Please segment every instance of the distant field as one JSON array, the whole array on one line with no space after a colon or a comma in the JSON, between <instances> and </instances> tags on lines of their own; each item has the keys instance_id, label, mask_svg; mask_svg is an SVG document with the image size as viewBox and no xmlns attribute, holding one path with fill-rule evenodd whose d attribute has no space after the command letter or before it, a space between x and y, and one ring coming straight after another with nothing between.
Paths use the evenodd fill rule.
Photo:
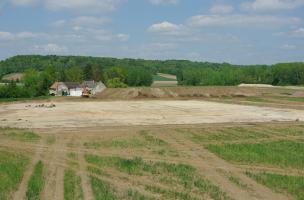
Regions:
<instances>
[{"instance_id":1,"label":"distant field","mask_svg":"<svg viewBox=\"0 0 304 200\"><path fill-rule=\"evenodd\" d=\"M154 81L176 81L176 76L164 74L156 74L158 75L154 75L153 78Z\"/></svg>"},{"instance_id":2,"label":"distant field","mask_svg":"<svg viewBox=\"0 0 304 200\"><path fill-rule=\"evenodd\" d=\"M8 74L2 77L2 80L9 81L14 80L15 81L19 80L19 81L23 78L24 74L22 73L11 73L13 74Z\"/></svg>"}]
</instances>

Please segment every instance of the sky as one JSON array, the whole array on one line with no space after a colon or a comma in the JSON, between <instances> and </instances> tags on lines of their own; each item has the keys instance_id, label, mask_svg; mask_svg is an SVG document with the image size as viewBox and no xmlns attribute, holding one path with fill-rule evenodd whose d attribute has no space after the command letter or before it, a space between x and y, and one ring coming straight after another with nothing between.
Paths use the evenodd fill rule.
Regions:
<instances>
[{"instance_id":1,"label":"sky","mask_svg":"<svg viewBox=\"0 0 304 200\"><path fill-rule=\"evenodd\" d=\"M236 64L271 64L282 62L304 61L304 0L167 0L0 0L0 56L1 60L17 55L39 54L44 55L75 55L126 58L137 58L162 60L171 59L184 59L196 61L225 62Z\"/></svg>"}]
</instances>

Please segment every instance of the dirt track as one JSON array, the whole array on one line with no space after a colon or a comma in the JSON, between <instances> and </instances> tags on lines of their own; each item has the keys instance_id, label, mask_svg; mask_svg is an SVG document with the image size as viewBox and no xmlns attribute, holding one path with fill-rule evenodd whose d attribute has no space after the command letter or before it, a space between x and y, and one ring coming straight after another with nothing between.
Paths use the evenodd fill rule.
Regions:
<instances>
[{"instance_id":1,"label":"dirt track","mask_svg":"<svg viewBox=\"0 0 304 200\"><path fill-rule=\"evenodd\" d=\"M143 101L121 101L103 102L99 101L91 102L56 102L56 107L52 108L36 108L34 103L25 103L2 105L0 107L0 126L4 127L37 128L93 127L102 126L148 125L177 124L191 124L214 123L245 122L260 122L283 121L295 121L297 120L304 121L304 110L283 109L275 108L266 108L254 106L249 106L228 104L193 100L185 101L178 101L147 100ZM26 106L31 105L31 107Z\"/></svg>"}]
</instances>

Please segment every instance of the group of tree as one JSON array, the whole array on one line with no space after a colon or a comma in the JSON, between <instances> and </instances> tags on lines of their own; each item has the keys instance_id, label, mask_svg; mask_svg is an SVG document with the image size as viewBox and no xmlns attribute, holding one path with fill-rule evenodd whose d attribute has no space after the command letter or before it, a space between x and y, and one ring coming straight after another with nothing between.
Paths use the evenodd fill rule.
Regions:
<instances>
[{"instance_id":1,"label":"group of tree","mask_svg":"<svg viewBox=\"0 0 304 200\"><path fill-rule=\"evenodd\" d=\"M304 63L286 63L284 64L278 64L270 66L233 66L228 64L224 66L218 67L186 67L178 71L177 75L178 81L180 85L205 86L217 85L220 86L229 86L238 85L242 83L249 84L260 84L283 85L304 85Z\"/></svg>"},{"instance_id":2,"label":"group of tree","mask_svg":"<svg viewBox=\"0 0 304 200\"><path fill-rule=\"evenodd\" d=\"M286 85L304 85L304 63L288 63L272 65L233 65L226 63L195 62L184 60L169 60L165 61L136 59L123 59L76 56L45 56L31 55L29 56L16 56L0 62L0 78L6 74L15 73L25 73L24 79L20 82L24 84L24 88L19 87L15 84L6 85L1 87L0 96L7 90L15 92L24 96L37 96L47 94L49 86L55 81L72 82L80 82L87 80L103 81L109 87L150 86L153 81L153 75L158 72L177 75L179 85L205 86L214 85L226 86L237 85L242 83L261 84ZM23 89L27 91L18 91Z\"/></svg>"}]
</instances>

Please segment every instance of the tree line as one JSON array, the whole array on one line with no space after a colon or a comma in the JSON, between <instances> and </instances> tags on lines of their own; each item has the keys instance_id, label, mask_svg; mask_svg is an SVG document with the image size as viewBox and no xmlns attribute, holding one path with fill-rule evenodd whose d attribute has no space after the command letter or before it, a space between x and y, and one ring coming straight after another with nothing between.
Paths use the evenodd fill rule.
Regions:
<instances>
[{"instance_id":1,"label":"tree line","mask_svg":"<svg viewBox=\"0 0 304 200\"><path fill-rule=\"evenodd\" d=\"M31 97L47 95L49 86L55 81L72 82L80 82L87 80L103 81L108 87L149 86L153 83L153 75L159 72L177 75L178 85L201 86L208 86L212 85L227 86L237 85L242 83L259 84L286 85L304 85L304 63L285 63L273 65L232 65L228 63L195 62L184 60L169 60L165 61L136 59L122 59L93 57L75 56L47 56L32 55L28 56L16 56L0 62L0 81L2 76L12 73L26 73L22 81L23 86L21 87L14 83L0 86L0 97Z\"/></svg>"}]
</instances>

